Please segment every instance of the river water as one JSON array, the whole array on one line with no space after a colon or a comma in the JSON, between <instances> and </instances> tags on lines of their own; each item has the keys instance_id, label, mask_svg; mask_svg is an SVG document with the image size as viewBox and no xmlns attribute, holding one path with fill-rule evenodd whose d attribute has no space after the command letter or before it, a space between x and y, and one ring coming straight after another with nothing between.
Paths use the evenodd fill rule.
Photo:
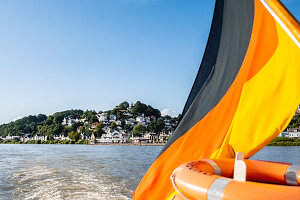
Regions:
<instances>
[{"instance_id":1,"label":"river water","mask_svg":"<svg viewBox=\"0 0 300 200\"><path fill-rule=\"evenodd\" d=\"M67 199L130 199L134 190L146 171L159 153L162 148L161 146L133 146L69 145L46 145L28 144L24 145L20 144L0 144L0 200L37 199L47 199L56 200ZM290 162L300 164L300 147L266 147L252 158L256 159L285 162Z\"/></svg>"}]
</instances>

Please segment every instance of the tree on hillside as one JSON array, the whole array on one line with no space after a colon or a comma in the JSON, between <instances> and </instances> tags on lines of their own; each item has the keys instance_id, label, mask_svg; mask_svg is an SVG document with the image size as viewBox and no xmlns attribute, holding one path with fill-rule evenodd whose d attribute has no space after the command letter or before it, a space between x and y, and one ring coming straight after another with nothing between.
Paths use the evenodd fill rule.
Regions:
<instances>
[{"instance_id":1,"label":"tree on hillside","mask_svg":"<svg viewBox=\"0 0 300 200\"><path fill-rule=\"evenodd\" d=\"M157 120L156 125L157 132L155 133L159 133L164 129L165 125L165 124L163 120L163 118L162 120L161 118Z\"/></svg>"},{"instance_id":2,"label":"tree on hillside","mask_svg":"<svg viewBox=\"0 0 300 200\"><path fill-rule=\"evenodd\" d=\"M164 129L165 125L164 120L163 122L163 118L162 120L161 118L156 121L157 122L153 121L151 122L148 127L150 131L155 133L158 134Z\"/></svg>"},{"instance_id":3,"label":"tree on hillside","mask_svg":"<svg viewBox=\"0 0 300 200\"><path fill-rule=\"evenodd\" d=\"M37 117L37 122L42 122L47 120L47 116L43 114L38 114Z\"/></svg>"},{"instance_id":4,"label":"tree on hillside","mask_svg":"<svg viewBox=\"0 0 300 200\"><path fill-rule=\"evenodd\" d=\"M91 134L92 132L90 124L84 124L81 129L80 132L82 133L86 133Z\"/></svg>"},{"instance_id":5,"label":"tree on hillside","mask_svg":"<svg viewBox=\"0 0 300 200\"><path fill-rule=\"evenodd\" d=\"M32 131L28 132L24 132L27 133L29 134L30 132L32 136L36 134L38 130L37 128L37 124L33 122L29 124L30 130Z\"/></svg>"},{"instance_id":6,"label":"tree on hillside","mask_svg":"<svg viewBox=\"0 0 300 200\"><path fill-rule=\"evenodd\" d=\"M65 136L66 136L70 133L68 132L71 132L71 127L67 126L63 126L62 134Z\"/></svg>"},{"instance_id":7,"label":"tree on hillside","mask_svg":"<svg viewBox=\"0 0 300 200\"><path fill-rule=\"evenodd\" d=\"M60 124L56 124L56 125L52 127L52 134L55 135L60 135L63 131L64 127Z\"/></svg>"},{"instance_id":8,"label":"tree on hillside","mask_svg":"<svg viewBox=\"0 0 300 200\"><path fill-rule=\"evenodd\" d=\"M126 110L129 106L129 103L126 101L122 102L121 105L120 103L118 107L122 110Z\"/></svg>"},{"instance_id":9,"label":"tree on hillside","mask_svg":"<svg viewBox=\"0 0 300 200\"><path fill-rule=\"evenodd\" d=\"M48 125L50 125L54 123L54 121L53 123L54 118L51 114L49 117L48 115L46 122L44 122Z\"/></svg>"},{"instance_id":10,"label":"tree on hillside","mask_svg":"<svg viewBox=\"0 0 300 200\"><path fill-rule=\"evenodd\" d=\"M118 125L114 122L113 121L110 125L110 127L114 130L117 126Z\"/></svg>"},{"instance_id":11,"label":"tree on hillside","mask_svg":"<svg viewBox=\"0 0 300 200\"><path fill-rule=\"evenodd\" d=\"M137 101L131 112L132 112L132 114L136 115L145 114L145 116L155 116L156 118L160 118L161 116L161 114L159 110L158 109L154 109L152 106L144 104L139 101Z\"/></svg>"},{"instance_id":12,"label":"tree on hillside","mask_svg":"<svg viewBox=\"0 0 300 200\"><path fill-rule=\"evenodd\" d=\"M137 101L133 108L131 112L133 113L131 114L138 115L146 112L147 108L148 108L146 104L144 104L139 101Z\"/></svg>"},{"instance_id":13,"label":"tree on hillside","mask_svg":"<svg viewBox=\"0 0 300 200\"><path fill-rule=\"evenodd\" d=\"M83 114L83 110L74 109L76 110L71 109L73 110L68 110L60 112L57 112L53 114L54 118L56 116L60 116L64 118L66 117L67 118L71 118L75 119L76 118L81 118L79 117Z\"/></svg>"},{"instance_id":14,"label":"tree on hillside","mask_svg":"<svg viewBox=\"0 0 300 200\"><path fill-rule=\"evenodd\" d=\"M70 131L77 131L77 129L79 126L83 126L83 123L82 122L78 122L71 125L73 126L70 127Z\"/></svg>"},{"instance_id":15,"label":"tree on hillside","mask_svg":"<svg viewBox=\"0 0 300 200\"><path fill-rule=\"evenodd\" d=\"M145 112L145 116L155 116L157 119L161 117L161 114L159 110L158 109L154 109L152 106L148 105L146 111Z\"/></svg>"},{"instance_id":16,"label":"tree on hillside","mask_svg":"<svg viewBox=\"0 0 300 200\"><path fill-rule=\"evenodd\" d=\"M91 123L90 121L92 121L96 118L92 117L94 116L98 113L96 111L92 110L87 110L79 117L82 118L87 118L85 119ZM92 118L94 119L91 119Z\"/></svg>"},{"instance_id":17,"label":"tree on hillside","mask_svg":"<svg viewBox=\"0 0 300 200\"><path fill-rule=\"evenodd\" d=\"M57 124L61 124L63 122L64 116L60 113L56 113L52 116L54 117L53 122Z\"/></svg>"},{"instance_id":18,"label":"tree on hillside","mask_svg":"<svg viewBox=\"0 0 300 200\"><path fill-rule=\"evenodd\" d=\"M32 132L31 128L29 124L28 123L24 129L24 133L28 134L32 133Z\"/></svg>"},{"instance_id":19,"label":"tree on hillside","mask_svg":"<svg viewBox=\"0 0 300 200\"><path fill-rule=\"evenodd\" d=\"M112 114L117 115L117 113L119 110L118 106L117 108L116 106L115 108L111 110L111 112Z\"/></svg>"},{"instance_id":20,"label":"tree on hillside","mask_svg":"<svg viewBox=\"0 0 300 200\"><path fill-rule=\"evenodd\" d=\"M156 122L155 121L151 121L149 125L148 126L149 131L151 132L155 132L156 130Z\"/></svg>"},{"instance_id":21,"label":"tree on hillside","mask_svg":"<svg viewBox=\"0 0 300 200\"><path fill-rule=\"evenodd\" d=\"M80 116L84 113L83 110L75 109L76 110L71 109L73 110L68 110L64 112L63 112L65 116L71 118L75 119L76 118L80 118Z\"/></svg>"},{"instance_id":22,"label":"tree on hillside","mask_svg":"<svg viewBox=\"0 0 300 200\"><path fill-rule=\"evenodd\" d=\"M72 130L69 134L69 138L74 141L78 141L80 138L80 133L73 131Z\"/></svg>"},{"instance_id":23,"label":"tree on hillside","mask_svg":"<svg viewBox=\"0 0 300 200\"><path fill-rule=\"evenodd\" d=\"M48 133L49 126L45 125L44 126L40 126L36 127L38 128L38 134L41 135L47 135Z\"/></svg>"},{"instance_id":24,"label":"tree on hillside","mask_svg":"<svg viewBox=\"0 0 300 200\"><path fill-rule=\"evenodd\" d=\"M142 136L142 133L143 135L146 131L146 127L145 127L142 125L137 125L137 126L133 128L133 136L138 137Z\"/></svg>"},{"instance_id":25,"label":"tree on hillside","mask_svg":"<svg viewBox=\"0 0 300 200\"><path fill-rule=\"evenodd\" d=\"M103 122L100 122L96 127L95 132L94 133L95 137L101 137L104 132L103 130L104 126Z\"/></svg>"},{"instance_id":26,"label":"tree on hillside","mask_svg":"<svg viewBox=\"0 0 300 200\"><path fill-rule=\"evenodd\" d=\"M172 117L168 115L164 115L166 116L163 116L163 118L170 120L172 119Z\"/></svg>"},{"instance_id":27,"label":"tree on hillside","mask_svg":"<svg viewBox=\"0 0 300 200\"><path fill-rule=\"evenodd\" d=\"M49 125L43 124L45 125L40 125L37 127L38 131L37 134L46 136L50 137L51 136L53 137L55 135L59 135L63 132L64 128L61 124L55 124Z\"/></svg>"},{"instance_id":28,"label":"tree on hillside","mask_svg":"<svg viewBox=\"0 0 300 200\"><path fill-rule=\"evenodd\" d=\"M117 119L121 120L125 118L124 117L123 112L119 111L118 110L116 117L117 115Z\"/></svg>"},{"instance_id":29,"label":"tree on hillside","mask_svg":"<svg viewBox=\"0 0 300 200\"><path fill-rule=\"evenodd\" d=\"M295 114L292 119L287 128L300 128L300 114Z\"/></svg>"},{"instance_id":30,"label":"tree on hillside","mask_svg":"<svg viewBox=\"0 0 300 200\"><path fill-rule=\"evenodd\" d=\"M97 117L94 115L92 115L89 120L89 123L92 123L99 122Z\"/></svg>"},{"instance_id":31,"label":"tree on hillside","mask_svg":"<svg viewBox=\"0 0 300 200\"><path fill-rule=\"evenodd\" d=\"M15 123L23 122L27 122L25 121L30 122L37 122L37 117L34 115L30 115L27 117L25 117L21 119L15 121Z\"/></svg>"}]
</instances>

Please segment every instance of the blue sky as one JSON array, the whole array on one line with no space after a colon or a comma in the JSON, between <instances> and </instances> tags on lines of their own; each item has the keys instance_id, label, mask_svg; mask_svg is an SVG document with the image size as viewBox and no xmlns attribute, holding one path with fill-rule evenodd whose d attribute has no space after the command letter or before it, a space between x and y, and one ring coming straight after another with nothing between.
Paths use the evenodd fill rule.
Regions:
<instances>
[{"instance_id":1,"label":"blue sky","mask_svg":"<svg viewBox=\"0 0 300 200\"><path fill-rule=\"evenodd\" d=\"M161 110L167 108L177 114L181 112L197 72L207 40L214 8L214 1L204 0L97 0L43 0L1 0L0 5L0 23L1 27L0 48L0 89L1 93L0 104L0 124L8 122L18 117L41 113L48 114L72 108L102 110L110 109L122 101L134 102L138 100L151 105ZM299 20L300 17L300 0L283 0L286 5Z\"/></svg>"}]
</instances>

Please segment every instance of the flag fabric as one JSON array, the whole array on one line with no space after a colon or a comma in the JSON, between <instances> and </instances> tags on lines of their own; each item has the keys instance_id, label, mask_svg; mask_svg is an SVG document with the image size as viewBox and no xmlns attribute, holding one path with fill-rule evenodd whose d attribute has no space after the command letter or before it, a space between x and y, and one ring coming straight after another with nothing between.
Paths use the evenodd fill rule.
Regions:
<instances>
[{"instance_id":1,"label":"flag fabric","mask_svg":"<svg viewBox=\"0 0 300 200\"><path fill-rule=\"evenodd\" d=\"M175 131L136 189L133 199L143 200L150 199L167 199L173 197L174 191L169 178L175 168L183 163L204 158L233 158L236 152L243 152L247 159L265 146L286 128L300 103L300 27L298 22L285 8L278 0L217 0L210 32L205 52L195 81L183 111L181 119Z\"/></svg>"}]
</instances>

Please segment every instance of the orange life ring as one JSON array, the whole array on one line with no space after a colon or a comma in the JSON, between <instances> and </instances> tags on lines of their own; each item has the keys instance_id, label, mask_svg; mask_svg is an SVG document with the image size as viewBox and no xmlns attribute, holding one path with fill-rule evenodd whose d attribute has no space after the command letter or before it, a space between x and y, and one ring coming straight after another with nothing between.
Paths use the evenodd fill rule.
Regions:
<instances>
[{"instance_id":1,"label":"orange life ring","mask_svg":"<svg viewBox=\"0 0 300 200\"><path fill-rule=\"evenodd\" d=\"M245 160L247 167L247 181L243 182L232 180L235 159L222 159L218 160L202 159L204 160L195 161L183 164L174 170L171 178L173 185L177 192L173 199L186 199L217 200L260 200L264 199L277 200L300 200L300 166L283 163L272 162L252 160Z\"/></svg>"}]
</instances>

